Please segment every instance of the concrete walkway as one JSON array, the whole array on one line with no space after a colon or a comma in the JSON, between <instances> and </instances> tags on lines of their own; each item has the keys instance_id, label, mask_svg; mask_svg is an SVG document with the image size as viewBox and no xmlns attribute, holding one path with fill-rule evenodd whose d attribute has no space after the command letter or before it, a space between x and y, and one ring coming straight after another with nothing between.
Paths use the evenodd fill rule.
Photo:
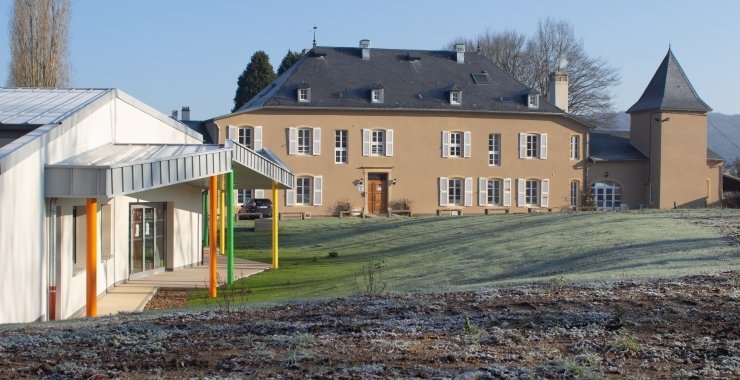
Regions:
<instances>
[{"instance_id":1,"label":"concrete walkway","mask_svg":"<svg viewBox=\"0 0 740 380\"><path fill-rule=\"evenodd\" d=\"M204 265L178 269L170 272L164 272L138 279L130 280L126 283L112 288L98 300L98 316L104 316L124 312L139 312L143 310L147 302L155 295L158 288L184 288L188 289L207 288L209 283L209 256L207 248L204 254ZM244 278L271 268L271 265L248 260L234 258L234 279ZM223 255L218 255L218 275L219 283L224 283L227 276L227 258Z\"/></svg>"}]
</instances>

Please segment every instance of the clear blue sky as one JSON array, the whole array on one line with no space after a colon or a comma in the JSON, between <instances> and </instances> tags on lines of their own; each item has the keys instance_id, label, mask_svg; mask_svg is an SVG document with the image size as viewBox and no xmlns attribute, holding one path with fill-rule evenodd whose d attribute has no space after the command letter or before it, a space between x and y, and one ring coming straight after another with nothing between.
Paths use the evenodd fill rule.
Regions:
<instances>
[{"instance_id":1,"label":"clear blue sky","mask_svg":"<svg viewBox=\"0 0 740 380\"><path fill-rule=\"evenodd\" d=\"M256 50L266 50L275 69L288 49L300 50L311 46L313 24L317 25L317 44L327 46L357 46L360 39L369 38L375 48L439 49L458 36L472 37L485 30L497 31L509 28L529 35L535 30L538 20L548 17L570 21L589 54L604 58L621 73L622 83L612 90L618 110L625 110L638 99L670 46L702 99L718 112L740 115L740 1L645 1L538 1L519 2L483 0L477 1L406 0L342 1L135 0L117 1L73 0L71 35L72 87L120 88L165 113L189 104L194 119L204 119L228 113L232 106L237 79ZM12 0L0 0L0 78L5 85L10 58L8 28Z\"/></svg>"}]
</instances>

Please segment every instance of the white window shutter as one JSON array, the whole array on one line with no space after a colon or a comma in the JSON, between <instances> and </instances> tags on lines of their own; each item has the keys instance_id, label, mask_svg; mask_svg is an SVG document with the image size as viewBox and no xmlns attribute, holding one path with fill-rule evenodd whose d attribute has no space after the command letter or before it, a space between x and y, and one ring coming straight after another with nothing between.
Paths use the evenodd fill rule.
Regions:
<instances>
[{"instance_id":1,"label":"white window shutter","mask_svg":"<svg viewBox=\"0 0 740 380\"><path fill-rule=\"evenodd\" d=\"M488 190L487 185L488 187L488 182L487 178L481 177L479 177L479 206L486 206L488 202L487 201Z\"/></svg>"},{"instance_id":2,"label":"white window shutter","mask_svg":"<svg viewBox=\"0 0 740 380\"><path fill-rule=\"evenodd\" d=\"M505 178L503 181L503 206L507 207L511 206L511 178Z\"/></svg>"},{"instance_id":3,"label":"white window shutter","mask_svg":"<svg viewBox=\"0 0 740 380\"><path fill-rule=\"evenodd\" d=\"M521 159L526 158L526 134L524 133L519 133L519 158Z\"/></svg>"},{"instance_id":4,"label":"white window shutter","mask_svg":"<svg viewBox=\"0 0 740 380\"><path fill-rule=\"evenodd\" d=\"M321 206L322 204L322 195L323 181L323 177L321 176L314 176L313 179L313 205L316 206Z\"/></svg>"},{"instance_id":5,"label":"white window shutter","mask_svg":"<svg viewBox=\"0 0 740 380\"><path fill-rule=\"evenodd\" d=\"M297 151L297 128L292 128L292 127L288 129L288 154L291 155L295 155Z\"/></svg>"},{"instance_id":6,"label":"white window shutter","mask_svg":"<svg viewBox=\"0 0 740 380\"><path fill-rule=\"evenodd\" d=\"M469 207L473 205L473 178L471 177L466 177L464 183L464 206Z\"/></svg>"},{"instance_id":7,"label":"white window shutter","mask_svg":"<svg viewBox=\"0 0 740 380\"><path fill-rule=\"evenodd\" d=\"M517 206L519 207L523 207L526 203L526 183L525 179L521 178L517 178L517 196L518 194L517 202Z\"/></svg>"},{"instance_id":8,"label":"white window shutter","mask_svg":"<svg viewBox=\"0 0 740 380\"><path fill-rule=\"evenodd\" d=\"M254 190L254 198L263 198L265 197L264 192L265 191L261 189L258 189Z\"/></svg>"},{"instance_id":9,"label":"white window shutter","mask_svg":"<svg viewBox=\"0 0 740 380\"><path fill-rule=\"evenodd\" d=\"M547 134L543 132L540 136L540 159L547 159Z\"/></svg>"},{"instance_id":10,"label":"white window shutter","mask_svg":"<svg viewBox=\"0 0 740 380\"><path fill-rule=\"evenodd\" d=\"M254 133L253 140L253 149L256 151L260 150L263 148L262 137L262 128L261 126L257 126L253 128Z\"/></svg>"},{"instance_id":11,"label":"white window shutter","mask_svg":"<svg viewBox=\"0 0 740 380\"><path fill-rule=\"evenodd\" d=\"M439 180L439 202L440 206L447 206L449 201L448 196L448 178L444 177L440 177Z\"/></svg>"},{"instance_id":12,"label":"white window shutter","mask_svg":"<svg viewBox=\"0 0 740 380\"><path fill-rule=\"evenodd\" d=\"M312 142L313 144L312 155L320 155L321 149L321 128L313 128L312 135Z\"/></svg>"},{"instance_id":13,"label":"white window shutter","mask_svg":"<svg viewBox=\"0 0 740 380\"><path fill-rule=\"evenodd\" d=\"M449 156L450 144L450 140L449 131L442 131L442 157L447 157Z\"/></svg>"},{"instance_id":14,"label":"white window shutter","mask_svg":"<svg viewBox=\"0 0 740 380\"><path fill-rule=\"evenodd\" d=\"M549 207L549 180L544 178L541 182L541 197L540 195L541 203L541 207Z\"/></svg>"},{"instance_id":15,"label":"white window shutter","mask_svg":"<svg viewBox=\"0 0 740 380\"><path fill-rule=\"evenodd\" d=\"M394 144L393 140L394 134L392 129L388 129L385 133L386 140L385 147L385 155L388 156L393 156L393 150Z\"/></svg>"},{"instance_id":16,"label":"white window shutter","mask_svg":"<svg viewBox=\"0 0 740 380\"><path fill-rule=\"evenodd\" d=\"M464 142L463 157L466 158L470 158L471 156L471 137L472 135L470 131L466 131L468 132L464 132L463 139L464 137Z\"/></svg>"},{"instance_id":17,"label":"white window shutter","mask_svg":"<svg viewBox=\"0 0 740 380\"><path fill-rule=\"evenodd\" d=\"M370 156L370 145L371 131L368 129L362 129L362 151L363 156Z\"/></svg>"},{"instance_id":18,"label":"white window shutter","mask_svg":"<svg viewBox=\"0 0 740 380\"><path fill-rule=\"evenodd\" d=\"M295 203L296 193L294 189L286 189L285 192L285 205L288 206L293 206Z\"/></svg>"}]
</instances>

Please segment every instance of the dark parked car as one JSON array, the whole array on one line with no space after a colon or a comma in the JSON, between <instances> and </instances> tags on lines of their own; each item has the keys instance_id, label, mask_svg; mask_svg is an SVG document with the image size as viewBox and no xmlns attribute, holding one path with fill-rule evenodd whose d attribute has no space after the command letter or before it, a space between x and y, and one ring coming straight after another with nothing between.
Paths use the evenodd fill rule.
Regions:
<instances>
[{"instance_id":1,"label":"dark parked car","mask_svg":"<svg viewBox=\"0 0 740 380\"><path fill-rule=\"evenodd\" d=\"M255 219L260 217L254 214L261 214L262 217L272 217L272 201L269 199L253 199L248 202L242 205L239 211L239 219ZM252 214L254 215L241 215L243 214Z\"/></svg>"}]
</instances>

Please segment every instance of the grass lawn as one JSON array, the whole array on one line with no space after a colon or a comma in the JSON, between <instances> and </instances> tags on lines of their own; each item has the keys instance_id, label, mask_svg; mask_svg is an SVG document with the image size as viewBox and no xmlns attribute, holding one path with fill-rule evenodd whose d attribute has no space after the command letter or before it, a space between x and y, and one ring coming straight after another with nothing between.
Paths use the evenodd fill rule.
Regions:
<instances>
[{"instance_id":1,"label":"grass lawn","mask_svg":"<svg viewBox=\"0 0 740 380\"><path fill-rule=\"evenodd\" d=\"M451 217L333 218L280 221L280 268L249 277L236 283L235 287L251 289L248 301L271 301L345 295L364 291L361 273L371 260L382 263L381 275L387 291L443 291L518 284L556 279L569 282L631 278L665 277L698 272L740 269L740 246L730 246L716 229L707 225L706 221L729 218L738 221L738 210L672 210L599 213L565 213ZM270 233L251 232L252 221L242 221L236 225L235 244L237 257L271 263ZM191 304L199 304L205 302L205 292L194 295ZM336 252L339 257L329 257L330 252Z\"/></svg>"}]
</instances>

